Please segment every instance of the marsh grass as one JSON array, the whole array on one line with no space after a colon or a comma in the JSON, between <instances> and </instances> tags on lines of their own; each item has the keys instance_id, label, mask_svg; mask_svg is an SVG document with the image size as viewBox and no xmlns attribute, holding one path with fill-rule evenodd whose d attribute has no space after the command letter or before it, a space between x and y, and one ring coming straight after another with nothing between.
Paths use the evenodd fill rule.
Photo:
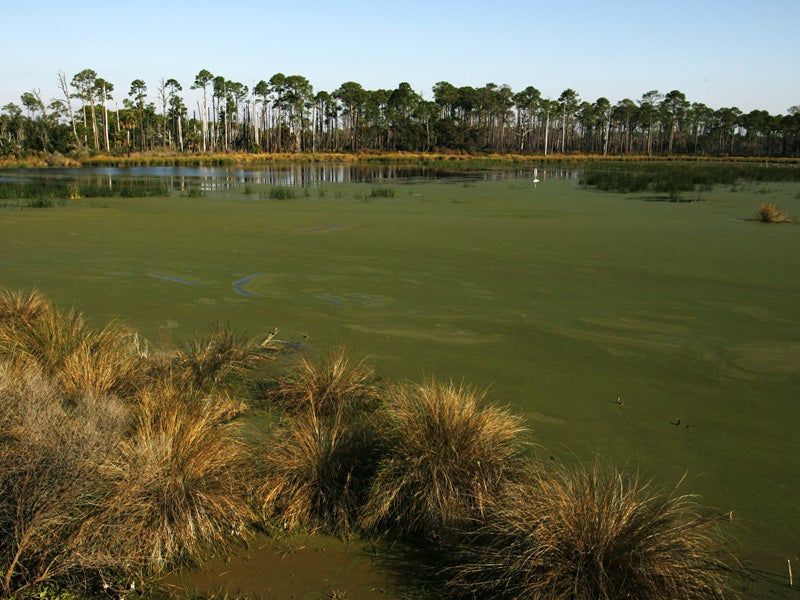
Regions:
<instances>
[{"instance_id":1,"label":"marsh grass","mask_svg":"<svg viewBox=\"0 0 800 600\"><path fill-rule=\"evenodd\" d=\"M585 167L580 178L580 184L602 190L623 193L640 193L648 191L663 195L668 201L679 202L686 201L684 194L693 191L708 191L716 185L737 186L743 181L796 181L800 179L800 171L778 166L767 166L744 163L676 163L652 161L639 163L630 161L605 163L597 161Z\"/></svg>"},{"instance_id":2,"label":"marsh grass","mask_svg":"<svg viewBox=\"0 0 800 600\"><path fill-rule=\"evenodd\" d=\"M275 186L271 187L268 193L268 198L275 200L290 200L295 198L295 192L293 188L284 186Z\"/></svg>"},{"instance_id":3,"label":"marsh grass","mask_svg":"<svg viewBox=\"0 0 800 600\"><path fill-rule=\"evenodd\" d=\"M144 576L173 565L194 561L214 550L225 548L235 536L244 533L253 521L253 456L240 434L237 417L247 407L227 385L230 373L241 373L272 350L266 346L243 341L228 330L219 329L184 352L160 362L164 353L151 353L130 330L113 322L98 330L87 326L78 310L62 311L36 291L0 293L0 597L39 592L44 586Z\"/></svg>"},{"instance_id":4,"label":"marsh grass","mask_svg":"<svg viewBox=\"0 0 800 600\"><path fill-rule=\"evenodd\" d=\"M387 186L372 186L370 193L370 198L391 198L395 197L395 189L391 187Z\"/></svg>"},{"instance_id":5,"label":"marsh grass","mask_svg":"<svg viewBox=\"0 0 800 600\"><path fill-rule=\"evenodd\" d=\"M362 525L366 530L377 533L386 532L403 537L431 538L437 536L442 529L481 516L487 505L509 480L514 479L524 457L523 430L520 418L503 409L486 404L484 394L454 383L430 380L421 384L400 386L384 403L379 418L382 437L386 446L386 455L379 464L369 497L362 513Z\"/></svg>"},{"instance_id":6,"label":"marsh grass","mask_svg":"<svg viewBox=\"0 0 800 600\"><path fill-rule=\"evenodd\" d=\"M137 404L135 429L120 444L118 450L103 463L101 471L110 489L109 495L98 512L85 522L80 535L81 544L93 552L96 562L118 568L124 565L147 572L158 571L173 565L197 561L209 550L226 548L234 536L245 531L253 519L250 500L251 458L247 445L240 438L237 424L230 422L224 404L190 391L164 385L143 391Z\"/></svg>"},{"instance_id":7,"label":"marsh grass","mask_svg":"<svg viewBox=\"0 0 800 600\"><path fill-rule=\"evenodd\" d=\"M359 508L362 504L377 459L378 445L373 428L364 414L341 405L332 414L320 415L311 407L289 417L274 429L262 452L264 481L259 490L264 518L278 528L288 531L300 529L311 531L322 530L338 535L348 535L355 530Z\"/></svg>"},{"instance_id":8,"label":"marsh grass","mask_svg":"<svg viewBox=\"0 0 800 600\"><path fill-rule=\"evenodd\" d=\"M154 372L157 377L176 380L193 387L202 388L239 383L243 384L244 375L263 363L272 359L281 348L272 344L272 336L260 342L245 337L227 326L215 325L208 334L190 338L169 351L160 355L159 360L154 362Z\"/></svg>"},{"instance_id":9,"label":"marsh grass","mask_svg":"<svg viewBox=\"0 0 800 600\"><path fill-rule=\"evenodd\" d=\"M273 386L267 390L267 397L289 413L296 413L303 410L311 409L318 415L333 414L338 411L374 406L382 393L377 386L374 370L367 364L366 359L355 362L349 357L346 348L338 347L315 360L301 355L288 372L277 377Z\"/></svg>"},{"instance_id":10,"label":"marsh grass","mask_svg":"<svg viewBox=\"0 0 800 600\"><path fill-rule=\"evenodd\" d=\"M141 372L142 358L135 333L119 321L111 321L100 328L93 328L85 322L82 313L74 309L62 310L35 290L26 295L21 292L4 292L0 298L0 355L9 356L38 365L44 372L60 381L62 389L67 395L78 396L86 392L101 393L115 392L126 393L134 387Z\"/></svg>"},{"instance_id":11,"label":"marsh grass","mask_svg":"<svg viewBox=\"0 0 800 600\"><path fill-rule=\"evenodd\" d=\"M96 567L82 550L77 534L87 516L93 513L106 496L107 484L99 469L100 463L112 453L128 426L126 407L113 398L99 399L92 395L65 402L58 387L37 367L28 363L0 362L0 568L0 596L24 597L45 583L69 581Z\"/></svg>"},{"instance_id":12,"label":"marsh grass","mask_svg":"<svg viewBox=\"0 0 800 600\"><path fill-rule=\"evenodd\" d=\"M726 568L722 560L721 537L715 519L700 514L691 496L659 493L637 479L596 464L590 468L538 470L527 483L507 488L504 495L493 500L483 519L473 528L466 528L454 553L453 566L446 571L450 576L448 588L452 597L532 598L551 600L611 600L619 598L636 598L640 600L704 600L723 597L726 589Z\"/></svg>"},{"instance_id":13,"label":"marsh grass","mask_svg":"<svg viewBox=\"0 0 800 600\"><path fill-rule=\"evenodd\" d=\"M59 183L44 182L28 183L18 183L10 182L0 183L0 199L6 199L16 201L12 203L4 203L8 206L14 206L22 208L47 208L65 205L67 201L82 198L99 198L126 197L130 198L164 196L169 195L169 188L162 183L155 182L119 181L112 185L87 182Z\"/></svg>"},{"instance_id":14,"label":"marsh grass","mask_svg":"<svg viewBox=\"0 0 800 600\"><path fill-rule=\"evenodd\" d=\"M776 203L762 203L757 210L755 217L756 220L762 223L784 223L791 222L784 209L780 208Z\"/></svg>"}]
</instances>

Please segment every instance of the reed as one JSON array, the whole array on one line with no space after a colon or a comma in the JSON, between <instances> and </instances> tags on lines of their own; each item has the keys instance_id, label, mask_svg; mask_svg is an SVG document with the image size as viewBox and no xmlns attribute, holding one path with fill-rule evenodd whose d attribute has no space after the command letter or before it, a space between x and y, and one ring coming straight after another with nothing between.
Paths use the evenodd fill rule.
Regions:
<instances>
[{"instance_id":1,"label":"reed","mask_svg":"<svg viewBox=\"0 0 800 600\"><path fill-rule=\"evenodd\" d=\"M289 531L300 529L311 531L322 530L339 535L349 535L356 527L358 510L363 503L379 452L374 430L363 414L348 409L347 405L340 405L332 414L320 415L311 407L292 416L274 429L262 452L264 481L259 490L264 518L281 529Z\"/></svg>"},{"instance_id":2,"label":"reed","mask_svg":"<svg viewBox=\"0 0 800 600\"><path fill-rule=\"evenodd\" d=\"M450 597L534 598L548 600L610 600L620 598L636 598L640 600L705 600L725 597L727 585L721 538L715 519L700 515L692 497L659 493L637 479L596 464L590 468L537 470L528 483L506 488L505 494L492 502L484 518L472 528L465 528L454 551L453 566L448 569Z\"/></svg>"},{"instance_id":3,"label":"reed","mask_svg":"<svg viewBox=\"0 0 800 600\"><path fill-rule=\"evenodd\" d=\"M513 480L524 459L523 429L520 418L503 409L485 403L485 395L467 387L448 382L430 380L421 384L400 386L385 401L378 418L387 449L385 458L379 463L368 501L362 512L362 527L374 533L388 532L407 538L428 538L437 536L442 529L481 516L487 505L509 480Z\"/></svg>"}]
</instances>

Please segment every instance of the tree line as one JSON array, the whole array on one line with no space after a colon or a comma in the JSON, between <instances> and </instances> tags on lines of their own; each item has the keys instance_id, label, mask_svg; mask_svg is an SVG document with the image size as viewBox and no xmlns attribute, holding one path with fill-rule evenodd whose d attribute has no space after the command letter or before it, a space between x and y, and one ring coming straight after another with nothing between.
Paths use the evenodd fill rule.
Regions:
<instances>
[{"instance_id":1,"label":"tree line","mask_svg":"<svg viewBox=\"0 0 800 600\"><path fill-rule=\"evenodd\" d=\"M588 102L570 87L556 99L545 98L533 85L516 92L509 86L487 83L483 87L455 86L443 80L432 87L433 100L427 100L404 81L394 89L367 90L359 82L347 81L332 91L315 91L307 77L278 73L249 87L202 68L188 87L199 97L194 106L187 106L182 84L173 78L161 78L153 89L140 79L132 80L126 95L90 68L71 76L58 72L58 97L46 98L38 88L22 93L19 104L10 103L0 108L0 155L23 156L32 152L98 151L115 154L152 151L177 152L260 152L274 153L384 151L436 151L555 154L586 153L608 155L689 156L693 155L795 157L800 155L800 105L788 108L786 115L772 115L763 109L745 113L735 107L714 108L688 100L682 91L647 91L637 100L626 98L615 103L604 97Z\"/></svg>"}]
</instances>

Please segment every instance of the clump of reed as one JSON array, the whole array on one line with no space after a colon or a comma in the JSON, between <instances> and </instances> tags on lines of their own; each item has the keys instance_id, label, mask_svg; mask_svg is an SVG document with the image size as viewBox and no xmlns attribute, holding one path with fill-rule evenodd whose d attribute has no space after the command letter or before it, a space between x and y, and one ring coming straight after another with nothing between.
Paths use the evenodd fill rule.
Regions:
<instances>
[{"instance_id":1,"label":"clump of reed","mask_svg":"<svg viewBox=\"0 0 800 600\"><path fill-rule=\"evenodd\" d=\"M791 221L784 210L774 203L762 203L759 207L756 213L755 219L762 223L785 223Z\"/></svg>"},{"instance_id":2,"label":"clump of reed","mask_svg":"<svg viewBox=\"0 0 800 600\"><path fill-rule=\"evenodd\" d=\"M372 186L370 193L370 198L374 198L378 197L383 198L391 198L395 197L395 189L391 187L387 186Z\"/></svg>"},{"instance_id":3,"label":"clump of reed","mask_svg":"<svg viewBox=\"0 0 800 600\"><path fill-rule=\"evenodd\" d=\"M337 347L315 360L302 355L286 373L278 376L273 384L266 392L267 398L289 413L294 413L311 408L319 415L334 413L348 405L352 407L364 407L374 405L381 396L374 371L365 360L353 362L344 347Z\"/></svg>"},{"instance_id":4,"label":"clump of reed","mask_svg":"<svg viewBox=\"0 0 800 600\"><path fill-rule=\"evenodd\" d=\"M124 564L146 572L158 571L169 566L198 560L210 550L226 548L234 536L246 531L253 520L250 487L252 461L248 446L241 440L236 422L230 422L226 405L187 389L165 385L159 385L142 391L134 408L135 424L130 434L121 441L117 450L102 463L101 472L109 489L108 495L94 515L86 521L81 530L80 540L83 546L91 550L97 562L117 567Z\"/></svg>"},{"instance_id":5,"label":"clump of reed","mask_svg":"<svg viewBox=\"0 0 800 600\"><path fill-rule=\"evenodd\" d=\"M358 510L363 501L379 450L379 445L370 413L380 398L373 371L364 361L352 362L344 348L337 348L317 360L301 357L286 374L279 376L267 396L284 411L284 420L273 429L263 453L264 479L260 492L264 516L285 529L322 529L339 534L348 534L354 529Z\"/></svg>"},{"instance_id":6,"label":"clump of reed","mask_svg":"<svg viewBox=\"0 0 800 600\"><path fill-rule=\"evenodd\" d=\"M86 392L102 393L115 392L127 392L135 386L141 373L142 355L135 332L117 321L112 321L100 328L91 327L77 309L62 310L35 290L29 293L4 291L0 293L0 355L37 365L47 374L59 380L63 390L67 395L79 395Z\"/></svg>"},{"instance_id":7,"label":"clump of reed","mask_svg":"<svg viewBox=\"0 0 800 600\"><path fill-rule=\"evenodd\" d=\"M514 479L524 457L523 429L520 418L503 409L485 403L485 395L471 388L449 382L430 380L420 384L399 386L383 404L379 417L379 425L387 453L378 465L368 500L362 512L362 527L371 532L389 532L402 537L435 538L443 528L466 522L483 514L486 506L508 481Z\"/></svg>"},{"instance_id":8,"label":"clump of reed","mask_svg":"<svg viewBox=\"0 0 800 600\"><path fill-rule=\"evenodd\" d=\"M237 394L243 388L229 381L275 351L266 339L262 344L246 341L227 330L217 329L208 338L185 344L179 351L151 352L132 331L114 322L98 330L87 325L78 310L61 310L36 291L29 293L0 291L0 573L0 596L34 593L45 585L66 585L78 581L119 581L197 559L224 546L254 522L253 461L249 445L242 439L236 418L247 407Z\"/></svg>"},{"instance_id":9,"label":"clump of reed","mask_svg":"<svg viewBox=\"0 0 800 600\"><path fill-rule=\"evenodd\" d=\"M262 452L263 482L259 489L263 515L266 520L287 531L302 529L309 531L323 530L339 535L348 535L356 528L358 510L362 504L373 471L378 444L369 420L362 414L341 406L331 414L321 415L311 407L291 416L274 428Z\"/></svg>"},{"instance_id":10,"label":"clump of reed","mask_svg":"<svg viewBox=\"0 0 800 600\"><path fill-rule=\"evenodd\" d=\"M724 597L726 577L722 556L721 538L714 519L698 514L697 507L690 496L658 493L637 479L596 464L590 468L539 470L524 484L507 487L504 495L493 500L483 518L472 528L465 528L449 570L448 590L453 597L539 598L550 600L577 600L631 598L642 600L704 600Z\"/></svg>"},{"instance_id":11,"label":"clump of reed","mask_svg":"<svg viewBox=\"0 0 800 600\"><path fill-rule=\"evenodd\" d=\"M293 188L285 186L274 186L269 189L268 196L269 199L278 200L290 200L295 198L295 192Z\"/></svg>"},{"instance_id":12,"label":"clump of reed","mask_svg":"<svg viewBox=\"0 0 800 600\"><path fill-rule=\"evenodd\" d=\"M58 386L35 363L0 361L0 597L21 597L32 595L44 584L63 583L84 577L97 567L79 543L79 532L85 521L105 498L108 490L107 481L99 469L101 462L114 453L118 442L125 435L129 422L126 408L113 397L100 399L94 395L65 399Z\"/></svg>"},{"instance_id":13,"label":"clump of reed","mask_svg":"<svg viewBox=\"0 0 800 600\"><path fill-rule=\"evenodd\" d=\"M193 387L205 388L234 383L263 363L272 359L279 350L278 346L272 344L272 335L260 342L246 337L227 326L214 325L208 334L190 338L172 349L158 355L152 366L153 374L158 377L174 380Z\"/></svg>"}]
</instances>

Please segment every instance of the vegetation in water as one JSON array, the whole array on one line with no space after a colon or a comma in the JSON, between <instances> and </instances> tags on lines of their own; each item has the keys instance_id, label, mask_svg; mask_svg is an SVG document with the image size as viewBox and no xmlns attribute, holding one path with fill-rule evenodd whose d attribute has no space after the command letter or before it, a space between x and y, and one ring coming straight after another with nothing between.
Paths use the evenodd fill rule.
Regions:
<instances>
[{"instance_id":1,"label":"vegetation in water","mask_svg":"<svg viewBox=\"0 0 800 600\"><path fill-rule=\"evenodd\" d=\"M409 544L431 544L460 557L459 566L438 575L451 591L520 597L614 597L623 592L644 599L718 597L727 584L717 557L720 538L705 518L689 516L685 499L660 495L615 473L542 469L522 443L521 417L483 403L483 395L463 386L433 381L378 389L370 369L338 349L316 363L302 357L284 376L269 375L283 347L272 338L251 341L218 327L205 337L162 349L152 348L133 331L115 323L96 330L75 310L62 311L40 294L4 291L0 300L0 597L38 596L50 589L121 594L174 566L195 563L215 552L222 552L255 528L326 530L341 534L404 537ZM255 438L243 431L244 417L261 420L266 432ZM268 390L276 405L263 408L263 390Z\"/></svg>"}]
</instances>

